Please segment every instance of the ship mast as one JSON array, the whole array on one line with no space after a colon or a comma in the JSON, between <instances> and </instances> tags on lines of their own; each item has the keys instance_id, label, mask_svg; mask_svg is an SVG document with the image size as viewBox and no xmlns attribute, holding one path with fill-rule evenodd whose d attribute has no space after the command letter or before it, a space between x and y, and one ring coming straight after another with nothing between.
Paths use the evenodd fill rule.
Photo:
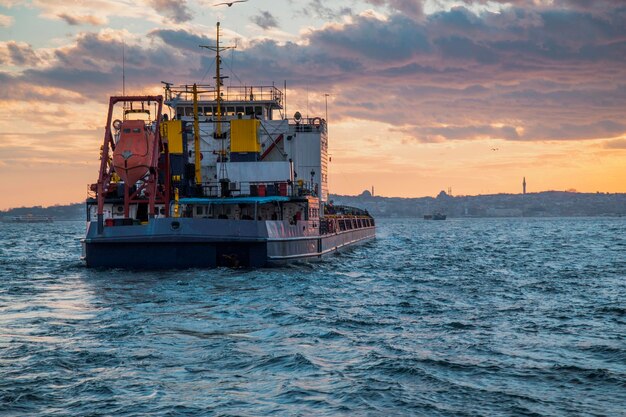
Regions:
<instances>
[{"instance_id":1,"label":"ship mast","mask_svg":"<svg viewBox=\"0 0 626 417\"><path fill-rule=\"evenodd\" d=\"M220 22L217 22L216 29L216 46L204 45L200 45L201 48L205 48L215 52L216 54L216 74L215 78L216 82L216 91L217 95L216 99L217 103L217 112L216 137L221 138L222 134L221 123L221 119L222 115L221 108L222 97L221 88L223 84L223 79L229 77L225 76L221 76L220 72L221 70L221 61L220 52L230 49L234 49L236 46L222 47L220 45Z\"/></svg>"},{"instance_id":2,"label":"ship mast","mask_svg":"<svg viewBox=\"0 0 626 417\"><path fill-rule=\"evenodd\" d=\"M195 165L195 181L197 187L201 187L202 183L201 168L200 138L199 122L198 109L198 92L197 85L195 82L193 85L193 101L194 123L194 153L195 157L194 161Z\"/></svg>"},{"instance_id":3,"label":"ship mast","mask_svg":"<svg viewBox=\"0 0 626 417\"><path fill-rule=\"evenodd\" d=\"M226 153L225 144L225 139L223 135L221 123L222 117L222 95L221 88L223 84L223 79L229 77L220 75L221 67L221 61L220 52L230 49L234 49L236 46L222 47L220 45L220 22L217 22L216 27L216 46L204 45L200 45L201 48L205 48L215 52L216 54L216 76L214 77L216 81L216 99L217 107L215 137L217 139L223 139L220 152L220 161L221 163L219 176L220 182L226 179L227 175L226 171L225 158Z\"/></svg>"},{"instance_id":4,"label":"ship mast","mask_svg":"<svg viewBox=\"0 0 626 417\"><path fill-rule=\"evenodd\" d=\"M217 99L217 124L216 128L217 136L221 138L221 90L222 80L220 77L221 62L220 51L220 42L219 38L220 34L220 24L221 23L217 22L216 35L216 46L215 50L216 54L216 77Z\"/></svg>"}]
</instances>

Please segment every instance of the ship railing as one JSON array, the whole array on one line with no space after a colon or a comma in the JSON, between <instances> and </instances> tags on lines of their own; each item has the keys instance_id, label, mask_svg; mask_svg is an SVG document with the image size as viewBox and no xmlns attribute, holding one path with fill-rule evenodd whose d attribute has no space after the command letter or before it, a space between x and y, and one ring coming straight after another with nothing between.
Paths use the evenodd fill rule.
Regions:
<instances>
[{"instance_id":1,"label":"ship railing","mask_svg":"<svg viewBox=\"0 0 626 417\"><path fill-rule=\"evenodd\" d=\"M217 181L207 182L203 183L201 187L201 196L208 197L237 197L250 196L254 197L277 196L301 197L310 195L314 196L318 196L319 185L302 180L298 180L294 182L288 181L255 181L237 182L225 181L221 182Z\"/></svg>"},{"instance_id":2,"label":"ship railing","mask_svg":"<svg viewBox=\"0 0 626 417\"><path fill-rule=\"evenodd\" d=\"M282 105L283 99L283 92L274 86L263 86L265 85L249 86L244 85L242 86L230 86L220 89L221 97L222 101L245 102L275 102L278 106ZM193 85L184 85L177 87L170 87L166 92L166 101L172 101L176 100L193 101ZM214 86L204 85L198 85L198 101L217 101L217 90Z\"/></svg>"},{"instance_id":3,"label":"ship railing","mask_svg":"<svg viewBox=\"0 0 626 417\"><path fill-rule=\"evenodd\" d=\"M371 216L359 215L338 215L334 214L332 215L326 215L320 219L320 234L329 234L352 230L375 226L375 221Z\"/></svg>"},{"instance_id":4,"label":"ship railing","mask_svg":"<svg viewBox=\"0 0 626 417\"><path fill-rule=\"evenodd\" d=\"M310 187L309 183L284 181L280 182L257 181L253 182L218 182L214 181L205 183L199 188L190 187L184 189L183 197L170 201L169 216L174 217L199 217L215 219L268 220L278 220L283 218L281 205L292 202L299 205L305 204L304 199L309 196L317 197L306 187ZM264 219L262 214L257 212L260 206L269 206L274 206L276 216L268 216L266 210ZM241 210L248 210L239 216L235 218L230 209L224 211L224 206L231 206L238 205ZM301 197L292 201L289 197ZM308 208L316 208L316 204ZM254 215L249 211L253 208Z\"/></svg>"},{"instance_id":5,"label":"ship railing","mask_svg":"<svg viewBox=\"0 0 626 417\"><path fill-rule=\"evenodd\" d=\"M295 132L309 132L322 130L324 132L327 128L327 124L326 120L320 117L301 117L297 119L295 118L288 118L290 129Z\"/></svg>"},{"instance_id":6,"label":"ship railing","mask_svg":"<svg viewBox=\"0 0 626 417\"><path fill-rule=\"evenodd\" d=\"M343 205L335 205L329 204L325 206L324 211L326 215L341 215L362 216L371 217L367 210L355 207Z\"/></svg>"}]
</instances>

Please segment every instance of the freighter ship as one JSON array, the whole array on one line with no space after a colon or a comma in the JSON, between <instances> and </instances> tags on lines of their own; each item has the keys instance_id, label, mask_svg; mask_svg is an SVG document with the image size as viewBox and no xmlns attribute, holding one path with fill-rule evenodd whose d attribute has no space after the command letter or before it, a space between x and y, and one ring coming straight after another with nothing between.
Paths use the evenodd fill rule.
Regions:
<instances>
[{"instance_id":1,"label":"freighter ship","mask_svg":"<svg viewBox=\"0 0 626 417\"><path fill-rule=\"evenodd\" d=\"M297 112L289 119L285 112L285 94L275 86L247 86L225 87L221 69L221 62L220 27L217 23L217 44L208 48L216 52L216 85L182 85L164 84L164 96L115 96L110 98L98 180L90 189L92 194L87 200L87 232L83 244L83 257L88 267L167 268L232 266L260 267L297 260L318 259L337 250L375 238L375 221L367 211L352 207L334 206L328 199L327 173L328 157L327 121L320 117L307 118ZM116 112L122 113L121 119L112 120ZM164 105L169 107L170 115L164 112Z\"/></svg>"}]
</instances>

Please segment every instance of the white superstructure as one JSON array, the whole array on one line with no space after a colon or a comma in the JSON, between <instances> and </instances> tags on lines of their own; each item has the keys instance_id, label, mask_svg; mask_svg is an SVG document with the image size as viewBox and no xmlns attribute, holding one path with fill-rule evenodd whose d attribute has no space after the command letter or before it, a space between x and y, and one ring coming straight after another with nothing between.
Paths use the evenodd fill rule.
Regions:
<instances>
[{"instance_id":1,"label":"white superstructure","mask_svg":"<svg viewBox=\"0 0 626 417\"><path fill-rule=\"evenodd\" d=\"M321 204L328 200L327 174L328 170L328 141L326 120L319 118L302 118L298 112L290 120L284 116L282 102L283 92L274 86L264 87L228 87L222 95L220 106L220 116L218 121L216 90L208 86L197 86L198 92L197 96L201 177L207 195L218 195L220 181L229 180L233 194L249 195L251 184L262 182L286 182L303 186L313 194L319 196ZM194 120L194 104L190 86L175 88L166 88L166 104L170 106L174 120L181 120L187 131L186 139L186 162L191 165L195 161L193 124ZM253 128L254 132L247 131L242 139L233 136L233 125L246 120L258 120L257 126Z\"/></svg>"}]
</instances>

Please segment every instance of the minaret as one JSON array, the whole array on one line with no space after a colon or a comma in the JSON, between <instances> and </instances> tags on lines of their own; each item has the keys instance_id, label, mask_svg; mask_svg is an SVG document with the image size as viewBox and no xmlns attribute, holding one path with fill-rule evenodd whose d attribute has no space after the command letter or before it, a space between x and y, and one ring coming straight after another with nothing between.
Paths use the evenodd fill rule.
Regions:
<instances>
[{"instance_id":1,"label":"minaret","mask_svg":"<svg viewBox=\"0 0 626 417\"><path fill-rule=\"evenodd\" d=\"M372 184L371 194L372 198L374 195L374 187Z\"/></svg>"},{"instance_id":2,"label":"minaret","mask_svg":"<svg viewBox=\"0 0 626 417\"><path fill-rule=\"evenodd\" d=\"M523 193L525 196L526 192L526 181L524 176L523 179L523 184L522 182L523 188Z\"/></svg>"}]
</instances>

